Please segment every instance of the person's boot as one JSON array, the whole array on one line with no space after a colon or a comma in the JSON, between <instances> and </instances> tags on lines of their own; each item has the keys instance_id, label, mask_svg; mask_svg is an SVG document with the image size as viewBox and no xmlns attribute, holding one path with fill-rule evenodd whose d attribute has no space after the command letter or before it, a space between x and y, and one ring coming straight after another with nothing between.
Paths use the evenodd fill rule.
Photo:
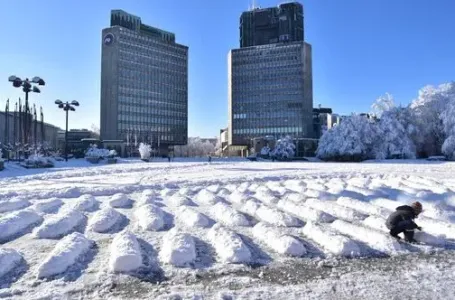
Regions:
<instances>
[{"instance_id":1,"label":"person's boot","mask_svg":"<svg viewBox=\"0 0 455 300\"><path fill-rule=\"evenodd\" d=\"M410 231L405 231L404 233L405 237L405 241L409 243L417 243L417 242L414 238L414 231L412 230L408 230Z\"/></svg>"},{"instance_id":2,"label":"person's boot","mask_svg":"<svg viewBox=\"0 0 455 300\"><path fill-rule=\"evenodd\" d=\"M392 230L389 232L391 236L398 240L402 240L401 239L400 235L399 237L397 233Z\"/></svg>"}]
</instances>

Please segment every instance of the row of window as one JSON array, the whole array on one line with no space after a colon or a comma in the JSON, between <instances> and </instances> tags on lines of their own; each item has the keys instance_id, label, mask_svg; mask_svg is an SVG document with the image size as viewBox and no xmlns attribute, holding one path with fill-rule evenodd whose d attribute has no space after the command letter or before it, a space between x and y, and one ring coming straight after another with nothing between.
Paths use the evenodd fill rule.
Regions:
<instances>
[{"instance_id":1,"label":"row of window","mask_svg":"<svg viewBox=\"0 0 455 300\"><path fill-rule=\"evenodd\" d=\"M160 124L142 124L132 121L134 122L119 122L118 125L118 129L124 131L136 133L144 132L149 133L154 133L158 132L163 133L183 133L187 131L187 127L185 126L175 126Z\"/></svg>"},{"instance_id":2,"label":"row of window","mask_svg":"<svg viewBox=\"0 0 455 300\"><path fill-rule=\"evenodd\" d=\"M270 93L264 96L253 95L248 97L241 95L236 95L233 102L233 106L242 105L248 105L252 107L262 103L270 104L275 103L281 103L283 106L286 103L290 103L303 102L304 98L303 94L299 92L297 93L294 92L293 94L282 94Z\"/></svg>"},{"instance_id":3,"label":"row of window","mask_svg":"<svg viewBox=\"0 0 455 300\"><path fill-rule=\"evenodd\" d=\"M150 49L148 48L158 49L163 51L167 51L171 50L177 54L182 55L186 54L187 50L185 47L180 46L176 44L170 44L155 38L151 38L146 36L137 34L135 31L122 31L120 35L120 42L130 45L134 44L135 45L143 49Z\"/></svg>"},{"instance_id":4,"label":"row of window","mask_svg":"<svg viewBox=\"0 0 455 300\"><path fill-rule=\"evenodd\" d=\"M184 113L176 112L171 115L167 115L163 113L153 115L149 114L141 113L137 111L120 111L118 118L119 120L130 121L135 121L151 123L168 124L187 124L186 114ZM169 117L171 116L174 118Z\"/></svg>"},{"instance_id":5,"label":"row of window","mask_svg":"<svg viewBox=\"0 0 455 300\"><path fill-rule=\"evenodd\" d=\"M164 64L170 66L170 67L179 71L184 71L187 66L187 62L186 58L178 58L168 53L150 53L149 55L136 53L131 51L119 50L119 59L129 62L134 63L140 63L152 66L159 66Z\"/></svg>"},{"instance_id":6,"label":"row of window","mask_svg":"<svg viewBox=\"0 0 455 300\"><path fill-rule=\"evenodd\" d=\"M148 100L144 101L137 101L140 99L135 99L135 101L125 102L127 101L119 101L118 108L122 111L130 111L134 110L143 113L147 114L156 113L163 113L165 110L167 115L173 116L173 112L186 112L187 108L186 104L174 103L170 103L156 102Z\"/></svg>"},{"instance_id":7,"label":"row of window","mask_svg":"<svg viewBox=\"0 0 455 300\"><path fill-rule=\"evenodd\" d=\"M302 45L300 42L295 44L274 44L255 46L254 48L242 49L236 49L232 51L236 56L241 57L256 57L266 55L276 55L280 54L296 52L301 51Z\"/></svg>"},{"instance_id":8,"label":"row of window","mask_svg":"<svg viewBox=\"0 0 455 300\"><path fill-rule=\"evenodd\" d=\"M263 135L272 134L298 134L303 132L303 127L274 127L270 128L249 128L235 129L233 130L233 134L240 134L238 135L247 134L259 134Z\"/></svg>"},{"instance_id":9,"label":"row of window","mask_svg":"<svg viewBox=\"0 0 455 300\"><path fill-rule=\"evenodd\" d=\"M163 142L182 142L186 140L186 136L176 135L171 135L155 134L157 133L151 134L141 134L135 133L137 134L128 133L127 131L123 130L119 130L119 136L124 139L127 143L127 144L134 145L138 144L137 145L141 142L145 142L156 145L157 144Z\"/></svg>"}]
</instances>

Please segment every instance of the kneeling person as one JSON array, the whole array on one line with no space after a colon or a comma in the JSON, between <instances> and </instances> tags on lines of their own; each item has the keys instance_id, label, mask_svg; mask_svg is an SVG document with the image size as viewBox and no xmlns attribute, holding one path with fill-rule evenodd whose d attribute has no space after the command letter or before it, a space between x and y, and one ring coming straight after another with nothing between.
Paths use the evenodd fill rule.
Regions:
<instances>
[{"instance_id":1,"label":"kneeling person","mask_svg":"<svg viewBox=\"0 0 455 300\"><path fill-rule=\"evenodd\" d=\"M410 205L405 205L397 207L395 212L392 213L388 218L386 222L386 227L390 230L390 234L395 238L399 239L401 238L397 235L404 232L405 240L408 242L414 243L417 240L414 240L414 229L422 230L413 220L422 212L422 206L420 202L415 202Z\"/></svg>"}]
</instances>

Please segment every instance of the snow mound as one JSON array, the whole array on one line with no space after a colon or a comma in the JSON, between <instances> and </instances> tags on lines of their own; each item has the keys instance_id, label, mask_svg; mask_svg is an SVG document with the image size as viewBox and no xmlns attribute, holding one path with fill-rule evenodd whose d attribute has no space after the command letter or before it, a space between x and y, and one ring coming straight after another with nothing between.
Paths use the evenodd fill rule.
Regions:
<instances>
[{"instance_id":1,"label":"snow mound","mask_svg":"<svg viewBox=\"0 0 455 300\"><path fill-rule=\"evenodd\" d=\"M251 183L245 182L244 182L238 186L236 190L243 193L247 192L249 188L250 184Z\"/></svg>"},{"instance_id":2,"label":"snow mound","mask_svg":"<svg viewBox=\"0 0 455 300\"><path fill-rule=\"evenodd\" d=\"M304 246L300 241L293 237L289 235L284 235L275 228L262 222L255 224L252 230L254 237L278 253L298 257L303 256L307 252Z\"/></svg>"},{"instance_id":3,"label":"snow mound","mask_svg":"<svg viewBox=\"0 0 455 300\"><path fill-rule=\"evenodd\" d=\"M117 193L112 196L109 201L109 205L114 208L124 208L131 207L133 202L132 201L128 196L122 193Z\"/></svg>"},{"instance_id":4,"label":"snow mound","mask_svg":"<svg viewBox=\"0 0 455 300\"><path fill-rule=\"evenodd\" d=\"M221 201L221 200L222 199L212 192L206 189L202 189L202 190L198 192L194 198L194 200L198 203L202 205L213 205Z\"/></svg>"},{"instance_id":5,"label":"snow mound","mask_svg":"<svg viewBox=\"0 0 455 300\"><path fill-rule=\"evenodd\" d=\"M18 266L23 261L23 257L20 253L13 249L5 248L0 248L0 280L5 275L10 272Z\"/></svg>"},{"instance_id":6,"label":"snow mound","mask_svg":"<svg viewBox=\"0 0 455 300\"><path fill-rule=\"evenodd\" d=\"M349 221L359 221L365 219L367 216L364 214L357 211L353 209L342 206L332 201L325 201L313 198L306 199L305 205L309 206L316 209L326 212L335 217Z\"/></svg>"},{"instance_id":7,"label":"snow mound","mask_svg":"<svg viewBox=\"0 0 455 300\"><path fill-rule=\"evenodd\" d=\"M257 208L255 216L259 219L267 223L277 226L292 227L296 227L301 225L298 219L287 214L275 208L270 207L263 205L259 205L259 208Z\"/></svg>"},{"instance_id":8,"label":"snow mound","mask_svg":"<svg viewBox=\"0 0 455 300\"><path fill-rule=\"evenodd\" d=\"M24 210L11 213L1 218L0 219L0 242L5 241L9 239L22 232L33 225L40 223L43 219L39 214L32 210L28 209Z\"/></svg>"},{"instance_id":9,"label":"snow mound","mask_svg":"<svg viewBox=\"0 0 455 300\"><path fill-rule=\"evenodd\" d=\"M337 204L359 211L362 213L370 215L376 215L384 217L387 217L390 213L391 212L386 209L382 207L374 205L370 203L365 202L355 199L347 197L341 197L337 199Z\"/></svg>"},{"instance_id":10,"label":"snow mound","mask_svg":"<svg viewBox=\"0 0 455 300\"><path fill-rule=\"evenodd\" d=\"M125 231L117 234L114 238L110 247L109 268L111 272L131 272L136 270L142 266L142 258L141 249L138 241L135 235L129 232Z\"/></svg>"},{"instance_id":11,"label":"snow mound","mask_svg":"<svg viewBox=\"0 0 455 300\"><path fill-rule=\"evenodd\" d=\"M221 202L219 202L212 207L210 211L215 218L216 219L228 226L250 226L248 219L242 214L230 206Z\"/></svg>"},{"instance_id":12,"label":"snow mound","mask_svg":"<svg viewBox=\"0 0 455 300\"><path fill-rule=\"evenodd\" d=\"M88 226L89 230L96 232L101 233L105 232L109 230L116 224L121 220L121 214L113 208L106 208L97 212L89 219Z\"/></svg>"},{"instance_id":13,"label":"snow mound","mask_svg":"<svg viewBox=\"0 0 455 300\"><path fill-rule=\"evenodd\" d=\"M329 223L334 221L335 217L327 213L320 210L309 207L304 204L298 204L292 201L288 200L282 200L278 202L277 207L282 210L290 214L292 214L306 221L311 221L319 223Z\"/></svg>"},{"instance_id":14,"label":"snow mound","mask_svg":"<svg viewBox=\"0 0 455 300\"><path fill-rule=\"evenodd\" d=\"M209 191L216 194L220 191L221 188L220 185L214 184L216 185L211 185L206 188Z\"/></svg>"},{"instance_id":15,"label":"snow mound","mask_svg":"<svg viewBox=\"0 0 455 300\"><path fill-rule=\"evenodd\" d=\"M34 204L33 209L38 212L46 214L51 213L56 213L58 210L64 203L62 200L55 198L54 199L50 199L46 201L40 201Z\"/></svg>"},{"instance_id":16,"label":"snow mound","mask_svg":"<svg viewBox=\"0 0 455 300\"><path fill-rule=\"evenodd\" d=\"M437 246L445 246L447 242L443 236L437 236L421 231L416 230L414 237L417 241L428 245ZM363 221L363 224L370 227L384 232L389 234L389 231L385 224L387 219L381 217L375 216L371 216Z\"/></svg>"},{"instance_id":17,"label":"snow mound","mask_svg":"<svg viewBox=\"0 0 455 300\"><path fill-rule=\"evenodd\" d=\"M444 203L440 202L432 203L433 202L423 201L419 201L421 202L423 207L423 211L421 215L427 217L435 219L442 221L453 223L455 223L455 212L450 210L452 209Z\"/></svg>"},{"instance_id":18,"label":"snow mound","mask_svg":"<svg viewBox=\"0 0 455 300\"><path fill-rule=\"evenodd\" d=\"M167 197L171 196L178 191L175 191L177 190L167 188L163 188L165 189L161 190L160 195L163 197Z\"/></svg>"},{"instance_id":19,"label":"snow mound","mask_svg":"<svg viewBox=\"0 0 455 300\"><path fill-rule=\"evenodd\" d=\"M163 237L163 241L160 253L160 257L161 261L171 264L178 267L182 267L187 266L195 261L196 257L196 249L195 242L192 236L188 234L184 233L179 233L175 228L166 233Z\"/></svg>"},{"instance_id":20,"label":"snow mound","mask_svg":"<svg viewBox=\"0 0 455 300\"><path fill-rule=\"evenodd\" d=\"M141 205L150 204L154 204L158 201L161 201L161 198L159 197L159 193L154 190L148 189L147 189L142 192L140 197L139 200L139 204Z\"/></svg>"},{"instance_id":21,"label":"snow mound","mask_svg":"<svg viewBox=\"0 0 455 300\"><path fill-rule=\"evenodd\" d=\"M315 181L307 181L306 184L307 189L319 191L325 192L327 189L324 185Z\"/></svg>"},{"instance_id":22,"label":"snow mound","mask_svg":"<svg viewBox=\"0 0 455 300\"><path fill-rule=\"evenodd\" d=\"M75 230L75 228L81 224L86 218L84 214L77 210L69 210L71 211L66 211L45 220L41 226L35 229L33 235L37 238L57 238L61 236L65 235Z\"/></svg>"},{"instance_id":23,"label":"snow mound","mask_svg":"<svg viewBox=\"0 0 455 300\"><path fill-rule=\"evenodd\" d=\"M303 234L318 244L328 251L335 255L348 257L360 255L360 249L358 245L352 240L347 237L338 234L334 232L328 228L323 227L312 222L309 222L303 227L302 232Z\"/></svg>"},{"instance_id":24,"label":"snow mound","mask_svg":"<svg viewBox=\"0 0 455 300\"><path fill-rule=\"evenodd\" d=\"M215 224L209 231L207 236L210 241L214 247L218 256L222 262L229 263L247 263L251 261L251 253L249 249L240 237L233 231L224 227L219 224Z\"/></svg>"},{"instance_id":25,"label":"snow mound","mask_svg":"<svg viewBox=\"0 0 455 300\"><path fill-rule=\"evenodd\" d=\"M391 200L386 198L378 198L371 201L369 202L371 203L378 206L379 206L391 211L389 212L390 214L393 210L394 212L398 206L404 205L403 203L396 201Z\"/></svg>"},{"instance_id":26,"label":"snow mound","mask_svg":"<svg viewBox=\"0 0 455 300\"><path fill-rule=\"evenodd\" d=\"M455 240L455 226L454 224L425 217L420 217L414 221L419 225L423 227L423 231L427 232L436 236L443 235L448 239Z\"/></svg>"},{"instance_id":27,"label":"snow mound","mask_svg":"<svg viewBox=\"0 0 455 300\"><path fill-rule=\"evenodd\" d=\"M300 193L296 193L292 192L285 195L285 197L283 199L292 201L298 203L303 203L305 202L307 197L304 195Z\"/></svg>"},{"instance_id":28,"label":"snow mound","mask_svg":"<svg viewBox=\"0 0 455 300\"><path fill-rule=\"evenodd\" d=\"M91 195L83 195L73 200L75 202L70 202L70 209L74 210L78 210L82 212L91 212L96 210L97 209L99 204L97 200Z\"/></svg>"},{"instance_id":29,"label":"snow mound","mask_svg":"<svg viewBox=\"0 0 455 300\"><path fill-rule=\"evenodd\" d=\"M17 210L30 206L31 204L28 200L19 198L14 198L9 200L3 201L0 202L0 213L10 212L13 211Z\"/></svg>"},{"instance_id":30,"label":"snow mound","mask_svg":"<svg viewBox=\"0 0 455 300\"><path fill-rule=\"evenodd\" d=\"M245 204L239 208L239 210L251 216L255 216L257 211L261 205L261 203L253 198L248 199Z\"/></svg>"},{"instance_id":31,"label":"snow mound","mask_svg":"<svg viewBox=\"0 0 455 300\"><path fill-rule=\"evenodd\" d=\"M364 188L351 185L347 185L345 189L345 190L354 192L362 195L366 197L371 196L377 196L378 192L379 191L375 191ZM385 194L381 193L379 194L385 196L383 195Z\"/></svg>"},{"instance_id":32,"label":"snow mound","mask_svg":"<svg viewBox=\"0 0 455 300\"><path fill-rule=\"evenodd\" d=\"M178 213L176 216L179 221L189 227L198 227L205 228L210 226L210 222L208 218L203 214L187 206L182 206L178 208Z\"/></svg>"},{"instance_id":33,"label":"snow mound","mask_svg":"<svg viewBox=\"0 0 455 300\"><path fill-rule=\"evenodd\" d=\"M231 192L225 188L222 188L218 191L217 196L224 198L226 198L230 196L231 194Z\"/></svg>"},{"instance_id":34,"label":"snow mound","mask_svg":"<svg viewBox=\"0 0 455 300\"><path fill-rule=\"evenodd\" d=\"M341 233L352 237L364 243L374 249L388 254L396 254L403 251L403 250L399 242L394 238L377 230L371 229L367 227L352 224L342 220L335 220L331 225L331 227Z\"/></svg>"},{"instance_id":35,"label":"snow mound","mask_svg":"<svg viewBox=\"0 0 455 300\"><path fill-rule=\"evenodd\" d=\"M191 200L187 196L177 193L167 199L168 204L169 204L172 206L178 207L180 206L187 205L191 205L193 204Z\"/></svg>"},{"instance_id":36,"label":"snow mound","mask_svg":"<svg viewBox=\"0 0 455 300\"><path fill-rule=\"evenodd\" d=\"M248 192L242 192L235 190L228 196L227 200L232 203L241 205L246 203L246 202L250 197Z\"/></svg>"},{"instance_id":37,"label":"snow mound","mask_svg":"<svg viewBox=\"0 0 455 300\"><path fill-rule=\"evenodd\" d=\"M268 205L276 205L277 202L278 204L279 199L275 196L274 192L268 188L264 186L262 186L257 189L255 195L254 193L254 197Z\"/></svg>"},{"instance_id":38,"label":"snow mound","mask_svg":"<svg viewBox=\"0 0 455 300\"><path fill-rule=\"evenodd\" d=\"M164 211L160 208L152 204L147 204L139 207L135 210L134 215L136 219L137 223L137 228L139 229L153 231L158 231L164 228L165 224L164 215Z\"/></svg>"},{"instance_id":39,"label":"snow mound","mask_svg":"<svg viewBox=\"0 0 455 300\"><path fill-rule=\"evenodd\" d=\"M63 273L71 266L76 263L79 258L84 254L93 246L94 242L86 238L82 233L75 232L61 239L52 251L38 268L37 275L38 278L42 278L49 277Z\"/></svg>"},{"instance_id":40,"label":"snow mound","mask_svg":"<svg viewBox=\"0 0 455 300\"><path fill-rule=\"evenodd\" d=\"M193 190L192 192L191 188L187 187L182 187L184 188L180 188L178 192L178 194L186 196L189 196L193 194Z\"/></svg>"}]
</instances>

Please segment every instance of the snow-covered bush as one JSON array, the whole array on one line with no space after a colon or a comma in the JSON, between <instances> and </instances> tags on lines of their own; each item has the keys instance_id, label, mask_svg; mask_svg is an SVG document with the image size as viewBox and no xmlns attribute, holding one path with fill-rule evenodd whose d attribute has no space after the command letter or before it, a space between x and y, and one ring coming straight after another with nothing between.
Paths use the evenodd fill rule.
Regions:
<instances>
[{"instance_id":1,"label":"snow-covered bush","mask_svg":"<svg viewBox=\"0 0 455 300\"><path fill-rule=\"evenodd\" d=\"M271 149L268 145L267 145L263 147L260 152L261 156L268 157L270 155Z\"/></svg>"},{"instance_id":2,"label":"snow-covered bush","mask_svg":"<svg viewBox=\"0 0 455 300\"><path fill-rule=\"evenodd\" d=\"M286 136L286 137L279 139L276 143L274 150L272 151L272 155L278 159L289 159L294 157L295 155L295 150L296 148L292 139L290 136Z\"/></svg>"},{"instance_id":3,"label":"snow-covered bush","mask_svg":"<svg viewBox=\"0 0 455 300\"><path fill-rule=\"evenodd\" d=\"M3 151L0 147L0 162L4 162L3 155Z\"/></svg>"},{"instance_id":4,"label":"snow-covered bush","mask_svg":"<svg viewBox=\"0 0 455 300\"><path fill-rule=\"evenodd\" d=\"M108 149L98 148L97 145L92 145L87 151L85 155L86 158L104 158L108 156L109 155L109 151Z\"/></svg>"},{"instance_id":5,"label":"snow-covered bush","mask_svg":"<svg viewBox=\"0 0 455 300\"><path fill-rule=\"evenodd\" d=\"M49 158L45 157L40 154L36 153L30 156L29 157L29 158L24 161L23 166L27 168L47 168L52 167L54 166L54 162Z\"/></svg>"},{"instance_id":6,"label":"snow-covered bush","mask_svg":"<svg viewBox=\"0 0 455 300\"><path fill-rule=\"evenodd\" d=\"M447 158L451 160L455 160L455 97L451 97L447 106L447 107L441 116L442 121L444 126L444 130L446 138L442 146L442 152Z\"/></svg>"},{"instance_id":7,"label":"snow-covered bush","mask_svg":"<svg viewBox=\"0 0 455 300\"><path fill-rule=\"evenodd\" d=\"M138 150L139 150L140 155L141 159L146 160L150 159L151 153L152 150L150 145L145 143L140 143Z\"/></svg>"},{"instance_id":8,"label":"snow-covered bush","mask_svg":"<svg viewBox=\"0 0 455 300\"><path fill-rule=\"evenodd\" d=\"M205 157L209 155L213 155L213 154L217 155L221 154L222 151L220 142L216 144L213 143L208 140L204 141L198 137L189 137L188 140L187 145L181 146L174 146L174 152L175 156L180 157Z\"/></svg>"},{"instance_id":9,"label":"snow-covered bush","mask_svg":"<svg viewBox=\"0 0 455 300\"><path fill-rule=\"evenodd\" d=\"M116 150L110 150L108 156L109 158L113 158L117 156L118 154Z\"/></svg>"}]
</instances>

